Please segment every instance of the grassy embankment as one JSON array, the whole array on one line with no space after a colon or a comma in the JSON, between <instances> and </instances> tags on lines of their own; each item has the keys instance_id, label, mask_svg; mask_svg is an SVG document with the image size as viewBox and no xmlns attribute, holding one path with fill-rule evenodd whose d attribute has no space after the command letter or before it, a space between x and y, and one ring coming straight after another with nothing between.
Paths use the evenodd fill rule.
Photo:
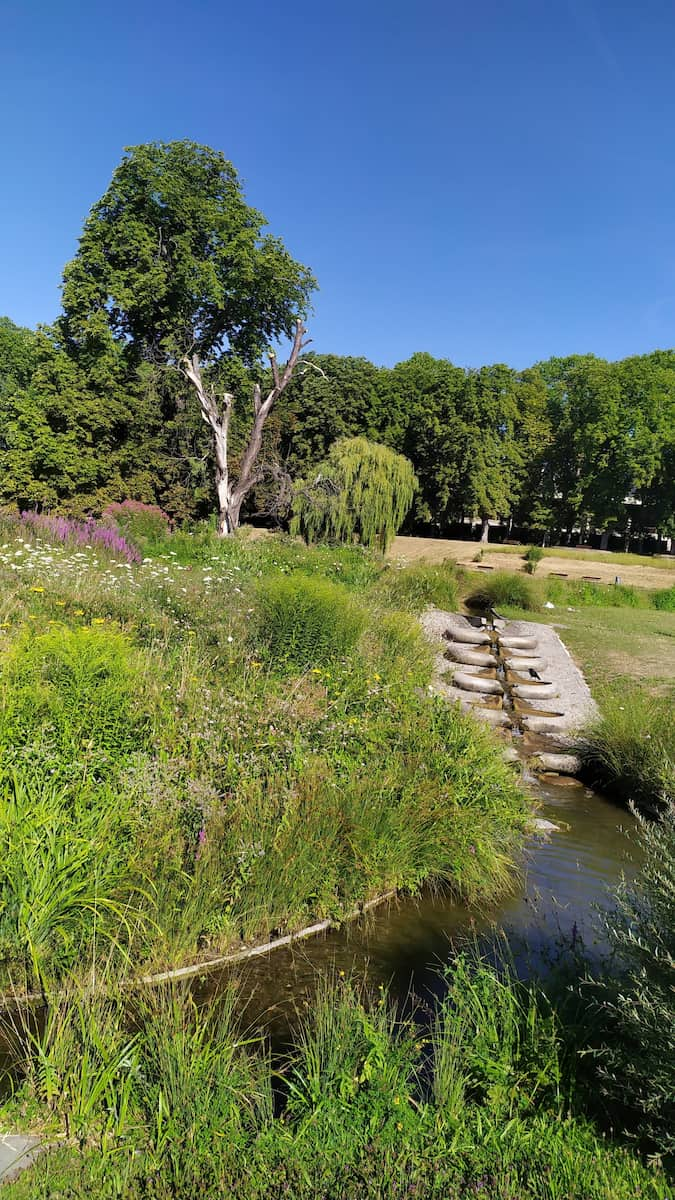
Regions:
<instances>
[{"instance_id":1,"label":"grassy embankment","mask_svg":"<svg viewBox=\"0 0 675 1200\"><path fill-rule=\"evenodd\" d=\"M141 568L92 553L8 540L0 551L4 653L0 687L3 781L0 936L5 984L41 986L49 999L45 1029L19 1039L24 1057L22 1079L0 1116L3 1126L40 1128L56 1147L6 1192L10 1197L177 1197L235 1193L244 1197L417 1196L610 1200L668 1196L665 1180L571 1114L575 1092L562 1043L544 1000L483 968L474 976L460 964L429 1033L399 1021L383 999L371 1001L339 983L314 1007L286 1061L272 1065L263 1047L250 1048L228 1005L198 1014L182 991L134 1000L127 989L137 967L181 961L304 924L318 915L343 916L358 901L393 885L414 891L427 881L448 884L467 896L494 895L508 884L510 857L524 820L523 800L488 733L423 692L431 660L411 614L427 604L455 608L458 579L448 567L394 571L356 550L306 549L286 541L216 544L207 535L159 543Z\"/></svg>"},{"instance_id":2,"label":"grassy embankment","mask_svg":"<svg viewBox=\"0 0 675 1200\"><path fill-rule=\"evenodd\" d=\"M82 963L116 954L147 970L207 957L298 929L319 918L343 919L359 903L393 888L414 892L427 883L450 886L469 899L496 895L509 885L511 860L524 822L524 801L511 772L501 761L489 733L425 693L431 655L409 610L422 603L415 578L384 570L379 560L357 549L306 548L289 540L216 542L209 534L174 536L154 544L142 566L105 556L104 549L48 546L29 532L18 542L10 529L0 553L2 664L0 670L0 896L0 981L3 988L46 987ZM447 607L456 603L454 573L438 567L425 582L425 592Z\"/></svg>"}]
</instances>

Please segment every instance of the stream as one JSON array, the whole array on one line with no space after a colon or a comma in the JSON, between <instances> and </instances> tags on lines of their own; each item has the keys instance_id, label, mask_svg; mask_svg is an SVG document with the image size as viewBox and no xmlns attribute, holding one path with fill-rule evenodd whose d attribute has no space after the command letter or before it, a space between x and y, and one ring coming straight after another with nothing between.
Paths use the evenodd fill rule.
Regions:
<instances>
[{"instance_id":1,"label":"stream","mask_svg":"<svg viewBox=\"0 0 675 1200\"><path fill-rule=\"evenodd\" d=\"M625 836L637 824L629 812L571 779L561 778L553 782L528 781L526 787L539 805L537 816L560 826L560 832L529 836L512 893L491 907L474 911L442 894L429 892L416 899L398 899L339 929L275 951L267 956L211 974L193 986L197 1000L204 1001L219 994L232 981L239 992L242 1015L250 1026L265 1026L273 1037L284 1037L300 1011L310 1002L320 976L328 972L366 980L371 988L384 984L395 999L405 1004L410 997L425 1001L442 991L441 966L450 962L458 944L469 936L487 946L498 928L508 935L511 955L520 976L546 971L550 956L555 956L561 936L568 941L581 937L591 956L604 952L595 927L595 906L607 906L623 873L630 878L637 866L635 842Z\"/></svg>"}]
</instances>

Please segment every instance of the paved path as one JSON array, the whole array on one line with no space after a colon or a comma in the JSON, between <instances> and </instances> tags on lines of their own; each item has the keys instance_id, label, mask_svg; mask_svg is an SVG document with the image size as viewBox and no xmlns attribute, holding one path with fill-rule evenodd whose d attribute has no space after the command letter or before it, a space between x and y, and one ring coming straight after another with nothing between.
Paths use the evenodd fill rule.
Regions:
<instances>
[{"instance_id":1,"label":"paved path","mask_svg":"<svg viewBox=\"0 0 675 1200\"><path fill-rule=\"evenodd\" d=\"M0 1134L0 1183L8 1182L30 1165L42 1148L40 1140L29 1135L15 1134Z\"/></svg>"}]
</instances>

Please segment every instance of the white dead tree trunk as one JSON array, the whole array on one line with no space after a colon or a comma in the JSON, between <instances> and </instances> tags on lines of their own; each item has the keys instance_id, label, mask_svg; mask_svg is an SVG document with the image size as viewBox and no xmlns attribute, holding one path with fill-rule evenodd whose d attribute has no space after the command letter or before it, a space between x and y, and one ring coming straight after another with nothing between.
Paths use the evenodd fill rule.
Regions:
<instances>
[{"instance_id":1,"label":"white dead tree trunk","mask_svg":"<svg viewBox=\"0 0 675 1200\"><path fill-rule=\"evenodd\" d=\"M253 392L254 423L242 458L237 480L233 481L230 474L228 459L228 433L234 397L231 393L224 393L220 404L214 391L204 383L198 356L185 357L181 364L182 372L194 387L199 401L202 418L211 430L216 464L215 479L218 504L218 532L220 536L229 536L238 528L243 501L260 478L257 465L262 443L264 425L275 403L290 381L303 351L310 342L303 321L297 320L290 356L284 367L280 368L273 350L269 354L273 385L263 400L260 385L256 383Z\"/></svg>"}]
</instances>

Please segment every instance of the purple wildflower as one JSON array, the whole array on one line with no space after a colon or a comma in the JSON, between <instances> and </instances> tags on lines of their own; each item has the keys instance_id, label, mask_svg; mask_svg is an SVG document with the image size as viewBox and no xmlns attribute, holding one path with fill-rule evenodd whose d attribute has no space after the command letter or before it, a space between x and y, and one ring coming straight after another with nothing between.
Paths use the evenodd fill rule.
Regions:
<instances>
[{"instance_id":1,"label":"purple wildflower","mask_svg":"<svg viewBox=\"0 0 675 1200\"><path fill-rule=\"evenodd\" d=\"M102 525L91 517L83 520L38 513L34 511L23 511L20 517L21 523L35 533L64 543L88 546L95 546L130 563L141 563L140 552L122 536L117 529Z\"/></svg>"}]
</instances>

